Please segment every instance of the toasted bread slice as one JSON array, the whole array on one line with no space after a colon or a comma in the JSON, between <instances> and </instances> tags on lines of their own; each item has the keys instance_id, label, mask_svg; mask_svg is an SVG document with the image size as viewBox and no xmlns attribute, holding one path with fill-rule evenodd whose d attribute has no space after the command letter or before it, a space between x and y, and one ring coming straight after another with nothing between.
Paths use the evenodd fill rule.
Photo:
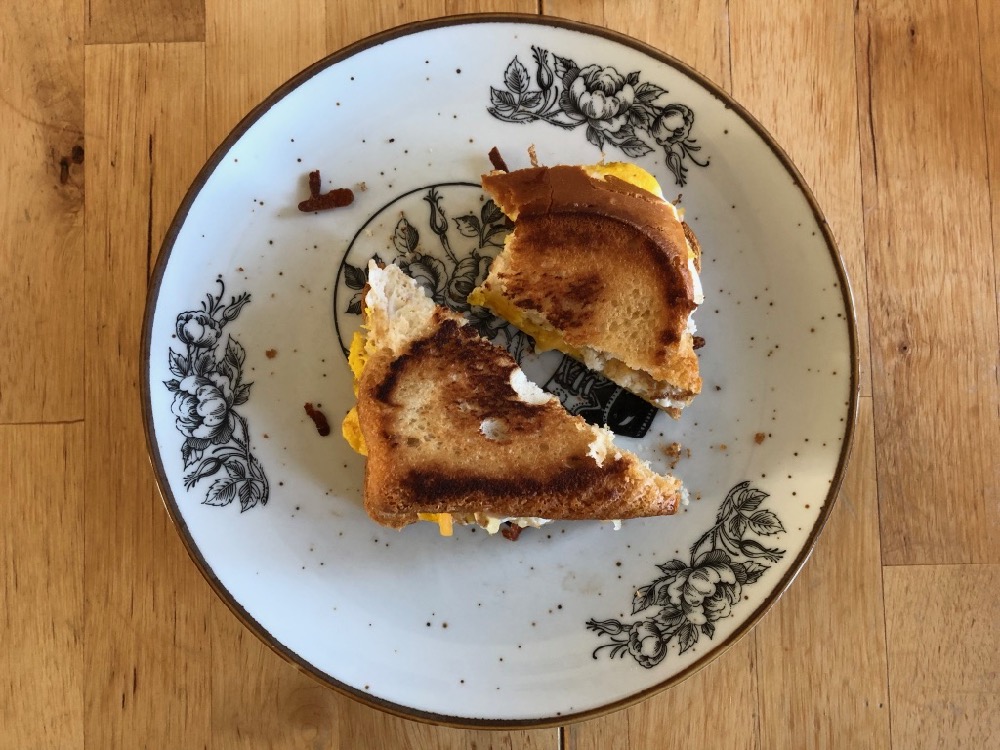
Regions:
<instances>
[{"instance_id":1,"label":"toasted bread slice","mask_svg":"<svg viewBox=\"0 0 1000 750\"><path fill-rule=\"evenodd\" d=\"M435 304L414 281L393 265L382 269L371 263L365 301L366 338L352 347L352 366L356 374L357 408L345 419L344 436L367 452L364 493L365 510L375 521L397 529L420 519L438 521L444 534L454 522L477 522L494 532L501 521L513 521L521 526L536 525L546 520L612 520L676 513L684 495L679 479L656 475L636 456L615 446L610 433L564 411L558 400L529 382L508 352L479 337L461 316ZM362 434L363 447L354 436Z\"/></svg>"},{"instance_id":2,"label":"toasted bread slice","mask_svg":"<svg viewBox=\"0 0 1000 750\"><path fill-rule=\"evenodd\" d=\"M700 392L702 383L693 343L694 325L691 314L702 300L700 280L700 249L691 229L683 222L674 206L664 200L654 177L634 165L615 163L606 165L537 167L509 172L495 171L482 177L483 186L514 224L501 254L493 261L488 277L469 297L470 303L487 307L533 337L539 350L558 349L674 416Z\"/></svg>"}]
</instances>

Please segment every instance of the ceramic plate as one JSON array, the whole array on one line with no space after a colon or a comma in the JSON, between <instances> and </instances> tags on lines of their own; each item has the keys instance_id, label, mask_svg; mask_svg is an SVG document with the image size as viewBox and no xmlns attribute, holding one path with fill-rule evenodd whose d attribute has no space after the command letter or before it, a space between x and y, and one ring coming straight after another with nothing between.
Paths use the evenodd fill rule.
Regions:
<instances>
[{"instance_id":1,"label":"ceramic plate","mask_svg":"<svg viewBox=\"0 0 1000 750\"><path fill-rule=\"evenodd\" d=\"M855 412L857 372L852 302L843 267L818 208L787 158L752 118L703 77L659 51L609 32L545 17L463 17L411 26L373 37L321 61L284 85L241 122L210 159L181 205L156 267L144 326L144 394L148 441L162 495L194 560L229 606L265 642L325 683L379 708L425 720L476 726L559 723L627 705L694 672L750 628L801 568L831 508L843 475ZM345 349L359 324L359 296L369 258L400 264L440 302L462 310L464 296L502 244L504 222L477 185L491 147L498 146L512 168L527 166L530 144L543 164L633 160L656 175L669 198L678 200L703 247L705 303L697 313L705 391L677 422L559 355L536 356L525 336L477 310L466 310L482 333L511 348L531 377L588 420L611 425L624 446L687 482L692 502L676 517L626 521L620 531L600 522L557 523L525 531L516 542L467 528L446 539L425 522L398 532L374 525L362 510L363 461L339 436L339 423L354 401ZM327 211L300 211L313 169L321 172L320 192L350 187L353 204Z\"/></svg>"}]
</instances>

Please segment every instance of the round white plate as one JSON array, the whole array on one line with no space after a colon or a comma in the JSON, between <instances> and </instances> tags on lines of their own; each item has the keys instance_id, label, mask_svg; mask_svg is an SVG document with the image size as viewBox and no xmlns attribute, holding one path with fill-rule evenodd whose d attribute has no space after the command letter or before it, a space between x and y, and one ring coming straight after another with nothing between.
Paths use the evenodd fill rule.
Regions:
<instances>
[{"instance_id":1,"label":"round white plate","mask_svg":"<svg viewBox=\"0 0 1000 750\"><path fill-rule=\"evenodd\" d=\"M165 503L194 560L229 606L264 641L322 681L369 704L419 719L474 726L559 724L626 705L691 674L748 630L793 579L828 516L844 472L855 413L857 364L852 302L844 270L819 209L785 155L751 117L705 79L666 55L620 35L548 17L459 17L405 27L360 42L300 73L252 112L214 153L182 203L155 268L144 327L144 402L150 451ZM392 532L369 521L360 503L364 463L339 436L339 423L354 401L344 347L358 326L357 297L369 257L402 264L443 302L457 304L503 239L500 220L477 185L495 145L513 168L527 166L529 144L544 164L631 160L656 174L669 198L677 197L703 246L706 301L697 314L705 390L676 422L558 356L535 357L515 332L485 317L476 324L516 350L529 376L560 395L569 409L617 429L621 444L686 482L693 501L675 517L627 521L620 531L599 522L556 523L524 532L516 542L464 528L444 539L430 523ZM322 188L353 187L355 203L330 211L301 213L311 170L321 170ZM329 419L333 433L323 438L305 410L311 402Z\"/></svg>"}]
</instances>

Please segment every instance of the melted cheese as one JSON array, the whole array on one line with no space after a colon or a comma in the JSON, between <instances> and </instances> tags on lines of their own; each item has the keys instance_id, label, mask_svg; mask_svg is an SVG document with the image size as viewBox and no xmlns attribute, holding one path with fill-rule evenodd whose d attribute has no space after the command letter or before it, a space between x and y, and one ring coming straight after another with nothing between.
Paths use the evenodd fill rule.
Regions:
<instances>
[{"instance_id":1,"label":"melted cheese","mask_svg":"<svg viewBox=\"0 0 1000 750\"><path fill-rule=\"evenodd\" d=\"M347 414L342 423L342 435L354 451L367 457L367 449L361 429L356 405ZM354 377L353 385L355 396L357 396L360 379L367 360L367 353L365 347L365 336L359 331L354 334L351 344L348 360Z\"/></svg>"},{"instance_id":2,"label":"melted cheese","mask_svg":"<svg viewBox=\"0 0 1000 750\"><path fill-rule=\"evenodd\" d=\"M437 523L439 530L440 536L453 536L454 517L449 513L421 513L417 514L419 520Z\"/></svg>"},{"instance_id":3,"label":"melted cheese","mask_svg":"<svg viewBox=\"0 0 1000 750\"><path fill-rule=\"evenodd\" d=\"M633 164L622 162L611 162L585 166L584 169L592 178L613 176L653 194L662 199L664 198L661 187L655 177L647 171Z\"/></svg>"}]
</instances>

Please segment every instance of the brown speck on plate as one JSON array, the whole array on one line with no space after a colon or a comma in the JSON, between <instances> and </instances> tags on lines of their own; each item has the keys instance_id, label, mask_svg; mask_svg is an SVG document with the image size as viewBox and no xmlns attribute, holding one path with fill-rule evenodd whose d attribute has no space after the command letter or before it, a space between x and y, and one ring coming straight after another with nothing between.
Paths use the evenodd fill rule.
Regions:
<instances>
[{"instance_id":1,"label":"brown speck on plate","mask_svg":"<svg viewBox=\"0 0 1000 750\"><path fill-rule=\"evenodd\" d=\"M277 353L277 349L269 349L265 351L265 355L268 359L272 359L276 357Z\"/></svg>"}]
</instances>

